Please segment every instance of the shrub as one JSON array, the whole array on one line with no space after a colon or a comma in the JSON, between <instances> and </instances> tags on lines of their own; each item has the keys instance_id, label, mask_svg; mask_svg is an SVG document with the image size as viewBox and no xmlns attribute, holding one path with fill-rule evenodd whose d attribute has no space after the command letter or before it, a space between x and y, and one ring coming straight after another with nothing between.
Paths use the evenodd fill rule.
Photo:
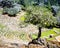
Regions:
<instances>
[{"instance_id":1,"label":"shrub","mask_svg":"<svg viewBox=\"0 0 60 48\"><path fill-rule=\"evenodd\" d=\"M15 8L9 8L7 14L8 12L8 14L13 16L14 15L15 16L18 12L19 11Z\"/></svg>"},{"instance_id":2,"label":"shrub","mask_svg":"<svg viewBox=\"0 0 60 48\"><path fill-rule=\"evenodd\" d=\"M3 10L4 15L6 13L8 13L9 15L13 15L11 16L16 15L20 10L21 12L21 6L18 4L13 4L13 7L7 8L9 7L4 7Z\"/></svg>"},{"instance_id":3,"label":"shrub","mask_svg":"<svg viewBox=\"0 0 60 48\"><path fill-rule=\"evenodd\" d=\"M10 15L16 15L20 10L21 12L21 6L18 4L14 4L14 7L13 8L9 8L8 13Z\"/></svg>"},{"instance_id":4,"label":"shrub","mask_svg":"<svg viewBox=\"0 0 60 48\"><path fill-rule=\"evenodd\" d=\"M13 7L17 9L17 11L21 11L21 5L20 5L16 3L12 4L15 6Z\"/></svg>"}]
</instances>

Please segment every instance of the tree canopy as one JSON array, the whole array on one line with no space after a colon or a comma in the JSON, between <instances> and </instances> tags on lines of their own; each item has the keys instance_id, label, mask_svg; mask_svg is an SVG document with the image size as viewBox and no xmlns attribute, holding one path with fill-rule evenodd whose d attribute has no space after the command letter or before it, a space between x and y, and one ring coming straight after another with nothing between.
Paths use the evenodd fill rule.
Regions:
<instances>
[{"instance_id":1,"label":"tree canopy","mask_svg":"<svg viewBox=\"0 0 60 48\"><path fill-rule=\"evenodd\" d=\"M36 25L43 27L50 26L55 26L57 22L56 23L56 19L53 15L51 11L44 7L36 6L31 6L33 7L28 7L27 9L29 13L27 14L25 22L28 22L33 24ZM28 16L28 17L27 18L27 16Z\"/></svg>"}]
</instances>

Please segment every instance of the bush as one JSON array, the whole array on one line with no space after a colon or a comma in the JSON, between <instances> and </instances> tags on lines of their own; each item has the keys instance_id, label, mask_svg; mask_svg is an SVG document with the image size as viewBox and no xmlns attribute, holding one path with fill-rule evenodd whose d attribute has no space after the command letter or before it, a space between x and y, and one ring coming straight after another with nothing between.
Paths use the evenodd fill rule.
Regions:
<instances>
[{"instance_id":1,"label":"bush","mask_svg":"<svg viewBox=\"0 0 60 48\"><path fill-rule=\"evenodd\" d=\"M13 8L9 8L8 13L10 15L16 15L20 10L21 12L21 6L19 4L15 4Z\"/></svg>"},{"instance_id":2,"label":"bush","mask_svg":"<svg viewBox=\"0 0 60 48\"><path fill-rule=\"evenodd\" d=\"M56 19L53 15L51 11L44 7L34 6L30 6L32 7L28 7L27 10L28 14L25 15L27 15L26 18L25 22L27 22L31 23L35 25L47 27L51 26L55 26L57 22L56 23Z\"/></svg>"},{"instance_id":3,"label":"bush","mask_svg":"<svg viewBox=\"0 0 60 48\"><path fill-rule=\"evenodd\" d=\"M16 3L12 4L14 5L14 8L16 8L18 12L21 11L21 5L20 5Z\"/></svg>"},{"instance_id":4,"label":"bush","mask_svg":"<svg viewBox=\"0 0 60 48\"><path fill-rule=\"evenodd\" d=\"M8 12L8 14L13 16L14 15L15 16L18 12L19 11L15 8L9 8L7 14Z\"/></svg>"},{"instance_id":5,"label":"bush","mask_svg":"<svg viewBox=\"0 0 60 48\"><path fill-rule=\"evenodd\" d=\"M4 15L6 13L13 16L14 15L16 15L20 10L21 12L21 6L18 4L13 4L13 7L7 8L9 7L4 7L3 10Z\"/></svg>"}]
</instances>

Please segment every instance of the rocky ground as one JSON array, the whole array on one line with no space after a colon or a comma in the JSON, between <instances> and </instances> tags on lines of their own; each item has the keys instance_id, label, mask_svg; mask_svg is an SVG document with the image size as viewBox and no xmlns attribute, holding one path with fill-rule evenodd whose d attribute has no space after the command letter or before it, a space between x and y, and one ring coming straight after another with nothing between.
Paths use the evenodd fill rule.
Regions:
<instances>
[{"instance_id":1,"label":"rocky ground","mask_svg":"<svg viewBox=\"0 0 60 48\"><path fill-rule=\"evenodd\" d=\"M3 36L0 34L1 36L0 36L0 39L1 41L0 41L2 45L0 45L0 48L8 48L9 47L9 48L14 48L14 47L17 48L17 47L15 47L16 46L16 44L19 44L19 46L23 44L28 44L29 40L32 40L29 38L28 34L33 33L34 32L35 33L35 32L38 32L37 28L34 25L29 25L26 27L25 28L20 28L19 23L20 23L20 17L23 16L26 13L22 11L22 12L18 13L16 17L11 17L6 14L5 15L0 15L0 24L2 24L7 27L7 28L4 29L7 31L7 34L9 32L9 29L10 31L17 31L17 32L21 32L24 31L24 32L27 32L27 35L26 34L28 41L21 40L18 38L15 37L14 39L8 39L6 37L4 37L4 35ZM13 46L9 44L13 43ZM11 46L11 47L8 46ZM33 28L31 29L31 28ZM5 32L3 34L4 34ZM16 36L16 35L15 35ZM14 47L13 46L14 46Z\"/></svg>"},{"instance_id":2,"label":"rocky ground","mask_svg":"<svg viewBox=\"0 0 60 48\"><path fill-rule=\"evenodd\" d=\"M25 39L22 40L16 37L17 32L13 38L15 39L9 39L9 38L8 36L8 40L5 36L0 34L1 35L0 38L0 48L48 48L47 45L49 45L49 48L55 48L60 48L60 47L60 43L59 42L57 43L59 46L59 47L57 47L56 42L54 41L49 41L49 43L47 44L45 39L44 44L45 45L33 44L28 45L28 44L31 40L31 37L30 39L29 34L33 33L37 33L38 31L37 26L35 26L31 24L30 24L23 28L20 27L20 22L21 24L20 17L22 16L26 13L22 11L19 13L18 13L16 17L11 17L6 14L4 15L0 15L0 24L2 24L6 26L7 28L4 29L8 32L7 33L9 32L12 31L16 32L15 31L19 32L23 32L22 31L26 33L26 38L29 40L25 41L23 40ZM42 31L49 30L47 29L42 29ZM4 31L3 35L4 34L5 33ZM13 35L11 34L10 34L11 36ZM60 40L56 40L58 41ZM10 30L11 31L9 31L9 30ZM18 34L19 34L20 33L18 33ZM56 37L56 39L57 39L57 38ZM53 46L53 44L54 44L54 45ZM55 46L56 47L54 47L54 46Z\"/></svg>"}]
</instances>

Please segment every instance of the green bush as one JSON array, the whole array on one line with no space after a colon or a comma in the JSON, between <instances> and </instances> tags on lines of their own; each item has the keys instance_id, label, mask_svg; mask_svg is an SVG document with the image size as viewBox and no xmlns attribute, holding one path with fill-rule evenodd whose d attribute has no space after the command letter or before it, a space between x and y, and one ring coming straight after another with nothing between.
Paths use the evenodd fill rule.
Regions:
<instances>
[{"instance_id":1,"label":"green bush","mask_svg":"<svg viewBox=\"0 0 60 48\"><path fill-rule=\"evenodd\" d=\"M21 11L21 6L17 4L12 8L9 8L8 10L8 14L11 15L15 15L19 12Z\"/></svg>"},{"instance_id":2,"label":"green bush","mask_svg":"<svg viewBox=\"0 0 60 48\"><path fill-rule=\"evenodd\" d=\"M14 7L9 7L11 8L4 7L3 9L3 13L6 14L6 13L10 15L15 15L19 12L21 11L21 6L18 4L14 4Z\"/></svg>"},{"instance_id":3,"label":"green bush","mask_svg":"<svg viewBox=\"0 0 60 48\"><path fill-rule=\"evenodd\" d=\"M14 5L13 9L14 7L18 12L21 11L21 5L20 5L16 3L12 4Z\"/></svg>"},{"instance_id":4,"label":"green bush","mask_svg":"<svg viewBox=\"0 0 60 48\"><path fill-rule=\"evenodd\" d=\"M26 18L25 22L27 22L31 23L35 25L47 27L51 26L55 26L57 22L56 23L56 19L53 15L51 11L44 7L36 6L29 6L27 9L28 14L27 12L26 17Z\"/></svg>"},{"instance_id":5,"label":"green bush","mask_svg":"<svg viewBox=\"0 0 60 48\"><path fill-rule=\"evenodd\" d=\"M7 13L10 15L16 15L18 12L19 11L15 8L9 8Z\"/></svg>"}]
</instances>

